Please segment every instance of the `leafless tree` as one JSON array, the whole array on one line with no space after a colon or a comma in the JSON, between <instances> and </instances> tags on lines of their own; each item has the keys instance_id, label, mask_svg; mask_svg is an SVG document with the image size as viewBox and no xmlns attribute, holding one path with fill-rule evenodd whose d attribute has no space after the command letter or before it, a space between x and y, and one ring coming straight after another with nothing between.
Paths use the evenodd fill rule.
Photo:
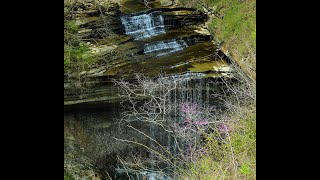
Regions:
<instances>
[{"instance_id":1,"label":"leafless tree","mask_svg":"<svg viewBox=\"0 0 320 180\"><path fill-rule=\"evenodd\" d=\"M199 156L206 153L206 150L202 147L203 141L203 135L208 132L208 129L213 128L218 125L217 118L217 113L216 109L209 106L204 106L199 102L180 101L177 103L174 98L180 93L184 93L191 90L191 88L188 89L180 80L163 76L159 76L157 79L153 79L137 74L135 83L122 80L115 80L116 85L120 88L120 95L124 101L122 103L126 109L122 114L121 123L129 123L139 121L139 122L150 123L152 126L159 127L169 134L168 138L172 137L172 140L170 144L166 144L166 146L155 140L156 138L152 135L143 132L129 125L129 126L150 139L153 143L148 146L143 142L136 142L123 139L117 139L120 141L130 143L144 147L158 158L158 160L163 162L174 169L179 164L183 164L187 162L193 161Z\"/></svg>"}]
</instances>

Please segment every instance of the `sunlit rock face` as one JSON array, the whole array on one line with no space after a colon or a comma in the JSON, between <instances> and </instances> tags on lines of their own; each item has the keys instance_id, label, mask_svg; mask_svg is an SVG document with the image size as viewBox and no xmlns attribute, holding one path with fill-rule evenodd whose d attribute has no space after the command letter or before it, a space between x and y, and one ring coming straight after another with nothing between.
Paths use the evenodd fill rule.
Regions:
<instances>
[{"instance_id":1,"label":"sunlit rock face","mask_svg":"<svg viewBox=\"0 0 320 180\"><path fill-rule=\"evenodd\" d=\"M82 71L78 74L70 72L65 72L65 105L111 103L119 102L120 98L117 91L113 84L113 79L119 79L134 80L137 73L150 77L157 78L161 74L165 74L169 78L174 77L173 81L182 81L186 79L213 78L227 77L226 73L230 71L227 63L220 63L220 61L224 61L225 57L218 53L216 47L212 42L212 36L205 28L206 14L193 8L175 7L166 8L157 3L149 4L150 7L146 7L142 0L124 0L121 5L113 5L107 8L97 9L88 8L82 11L76 16L75 21L80 28L77 34L88 46L89 51L85 52L83 56L94 61L98 65L90 66L89 70ZM79 82L80 75L82 82Z\"/></svg>"}]
</instances>

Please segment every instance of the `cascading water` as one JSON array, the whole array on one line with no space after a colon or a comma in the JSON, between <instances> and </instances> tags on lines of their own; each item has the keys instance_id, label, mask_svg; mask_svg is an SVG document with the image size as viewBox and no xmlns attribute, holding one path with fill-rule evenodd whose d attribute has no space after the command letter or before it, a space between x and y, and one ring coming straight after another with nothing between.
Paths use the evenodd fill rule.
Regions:
<instances>
[{"instance_id":1,"label":"cascading water","mask_svg":"<svg viewBox=\"0 0 320 180\"><path fill-rule=\"evenodd\" d=\"M152 41L151 37L155 37L166 33L164 22L165 20L161 11L152 11L154 12L145 13L129 14L121 16L121 21L125 31L125 34L131 36L136 40L143 40L149 38L143 46L143 53L148 54L155 53L156 57L170 54L184 49L187 47L207 40L207 36L192 36L159 41L159 37L156 41ZM209 84L206 78L206 73L190 73L192 72L177 75L161 77L157 79L158 83L164 83L166 88L176 86L162 98L166 100L164 106L168 111L167 113L164 109L163 120L170 121L174 124L178 124L184 121L183 112L181 112L181 106L187 104L195 104L198 108L205 107L209 104ZM160 137L161 141L166 145L168 149L174 156L181 152L176 137L172 136L172 134L164 132L160 132L155 124L151 124L148 130L150 139L156 139ZM156 159L156 155L154 152L150 152L148 157L150 162L149 168L157 170L153 163ZM144 171L139 173L148 179L161 179L159 175L151 173L147 175ZM151 140L149 142L149 148L156 149L157 145ZM164 93L167 89L158 89L158 91ZM176 161L174 158L170 160L176 165ZM119 170L120 175L121 170Z\"/></svg>"},{"instance_id":2,"label":"cascading water","mask_svg":"<svg viewBox=\"0 0 320 180\"><path fill-rule=\"evenodd\" d=\"M211 62L208 55L213 54L214 46L211 46L211 41L210 36L198 33L198 26L189 27L190 23L194 25L200 17L195 16L195 12L186 15L186 11L179 9L171 10L164 8L158 9L150 9L145 11L132 14L125 14L120 17L121 25L116 24L117 34L120 27L120 32L130 36L136 41L131 41L131 38L124 37L119 45L119 49L124 45L126 51L129 48L134 50L129 57L138 56L132 61L122 61L122 55L111 62L107 62L108 66L118 65L123 63L128 65L119 67L119 72L124 72L118 74L118 66L115 71L111 67L112 77L116 74L115 78L135 72L142 73L137 70L150 68L150 71L144 71L146 76L155 77L159 71L160 73L173 75L162 77L167 80L165 86L158 90L165 93L167 89L172 89L169 94L161 95L161 102L167 111L160 112L155 108L154 114L163 114L159 122L166 125L171 123L181 125L185 120L185 115L181 107L186 104L196 104L198 108L205 107L209 102L211 84L205 79L212 70L204 71L194 68L193 65L197 65L203 63ZM130 179L164 179L168 180L180 162L185 143L180 137L164 130L172 131L171 127L159 127L159 124L151 123L147 125L143 122L136 124L136 128L147 134L150 138L156 140L174 156L169 156L153 141L149 139L140 139L137 132L131 129L125 133L129 136L122 136L122 134L116 134L114 128L119 115L115 115L114 124L108 125L101 125L92 120L92 124L96 127L100 128L99 131L95 131L103 141L99 139L94 142L100 142L99 146L105 147L108 151L113 152L121 157L123 155L129 154L129 150L125 149L125 153L114 147L126 147L121 143L107 139L114 135L146 144L150 148L163 153L172 164L159 164L163 161L156 152L152 151L145 154L141 154L146 167L145 169L134 169L131 171L119 163L119 168L115 169L110 165L110 175L117 179L126 179L129 173ZM100 158L97 163L99 168L105 164L113 164L116 160L100 165ZM94 93L98 94L105 86L100 85L98 91L94 88ZM115 97L119 91L111 91L111 97ZM155 57L162 56L161 58L157 58L153 61L146 61ZM152 115L155 121L161 116ZM153 71L152 67L160 67L149 74L147 73ZM110 135L104 134L111 131ZM112 154L107 156L117 157ZM92 118L90 114L85 116ZM97 152L100 152L100 148L97 148ZM126 76L125 79L132 76ZM162 173L157 170L161 169ZM188 70L192 68L196 70ZM122 67L129 67L128 69Z\"/></svg>"},{"instance_id":3,"label":"cascading water","mask_svg":"<svg viewBox=\"0 0 320 180\"><path fill-rule=\"evenodd\" d=\"M162 15L161 16L161 11L155 11L147 14L135 15L125 15L121 16L121 22L125 29L125 34L129 35L134 37L134 39L139 40L150 37L165 33L164 19Z\"/></svg>"},{"instance_id":4,"label":"cascading water","mask_svg":"<svg viewBox=\"0 0 320 180\"><path fill-rule=\"evenodd\" d=\"M208 105L209 101L209 96L210 84L206 78L205 79L206 74L204 73L184 73L186 74L175 75L162 77L158 79L158 83L164 80L171 81L177 87L173 90L172 90L168 96L172 98L167 100L169 101L168 102L172 103L174 108L173 109L173 113L175 114L179 114L179 108L178 110L179 105L183 104L184 103L196 103L200 105L204 106Z\"/></svg>"},{"instance_id":5,"label":"cascading water","mask_svg":"<svg viewBox=\"0 0 320 180\"><path fill-rule=\"evenodd\" d=\"M160 52L162 52L156 55L157 57L160 56L167 55L167 54L182 50L183 49L186 47L188 47L187 43L183 40L178 40L172 39L174 40L166 41L159 41L148 44L145 44L144 49L144 53Z\"/></svg>"}]
</instances>

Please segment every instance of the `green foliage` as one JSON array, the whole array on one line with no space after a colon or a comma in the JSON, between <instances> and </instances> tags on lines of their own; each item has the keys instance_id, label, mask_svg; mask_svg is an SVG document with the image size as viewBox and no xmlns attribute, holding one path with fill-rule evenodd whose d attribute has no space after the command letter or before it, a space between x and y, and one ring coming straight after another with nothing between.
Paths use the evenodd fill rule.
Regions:
<instances>
[{"instance_id":1,"label":"green foliage","mask_svg":"<svg viewBox=\"0 0 320 180\"><path fill-rule=\"evenodd\" d=\"M91 56L89 56L90 50L88 45L82 40L78 37L77 32L79 30L79 26L77 25L76 24L74 20L70 20L70 21L66 20L65 22L64 41L64 65L65 69L79 69L80 66L82 70L86 69L89 65L95 62L95 58Z\"/></svg>"},{"instance_id":2,"label":"green foliage","mask_svg":"<svg viewBox=\"0 0 320 180\"><path fill-rule=\"evenodd\" d=\"M195 7L193 8L201 7L201 11L205 7L210 10L211 9L214 15L210 15L210 19L208 25L208 29L213 35L215 40L219 42L224 42L224 49L229 51L235 60L246 59L245 63L249 65L248 66L250 70L249 74L255 74L255 67L256 31L256 0L202 0L198 1L194 0L179 0L182 6Z\"/></svg>"},{"instance_id":3,"label":"green foliage","mask_svg":"<svg viewBox=\"0 0 320 180\"><path fill-rule=\"evenodd\" d=\"M252 44L255 48L256 46L256 30L255 28L253 32L252 30L251 36L251 40L253 43Z\"/></svg>"},{"instance_id":4,"label":"green foliage","mask_svg":"<svg viewBox=\"0 0 320 180\"><path fill-rule=\"evenodd\" d=\"M71 63L89 63L94 60L93 59L84 55L90 51L89 46L85 45L86 44L81 44L77 46L74 46L65 44L64 49L64 65L71 65Z\"/></svg>"},{"instance_id":5,"label":"green foliage","mask_svg":"<svg viewBox=\"0 0 320 180\"><path fill-rule=\"evenodd\" d=\"M255 47L255 38L252 38L251 39L253 32L255 37L256 19L256 1L254 0L241 1L225 0L215 0L212 2L212 6L216 6L217 12L219 14L224 18L213 18L211 21L209 26L219 40L221 40L232 43L236 43L234 47L240 51L240 54L244 54L247 49L245 43L249 43L250 46Z\"/></svg>"},{"instance_id":6,"label":"green foliage","mask_svg":"<svg viewBox=\"0 0 320 180\"><path fill-rule=\"evenodd\" d=\"M72 21L65 21L64 26L65 24L65 29L66 29L70 32L75 32L79 30L79 26L75 23L75 20L70 20Z\"/></svg>"},{"instance_id":7,"label":"green foliage","mask_svg":"<svg viewBox=\"0 0 320 180\"><path fill-rule=\"evenodd\" d=\"M65 171L64 174L64 180L74 180L74 179L70 174Z\"/></svg>"},{"instance_id":8,"label":"green foliage","mask_svg":"<svg viewBox=\"0 0 320 180\"><path fill-rule=\"evenodd\" d=\"M255 113L245 111L242 115L235 115L230 119L238 119L234 121L227 122L231 128L229 135L224 136L216 131L213 133L207 135L207 142L206 146L209 154L203 156L195 161L189 164L187 169L181 171L181 175L180 179L201 179L205 180L228 179L245 179L243 180L251 179L255 179L256 145L256 124Z\"/></svg>"},{"instance_id":9,"label":"green foliage","mask_svg":"<svg viewBox=\"0 0 320 180\"><path fill-rule=\"evenodd\" d=\"M249 163L243 163L240 168L239 170L241 174L242 173L244 175L249 175L251 173L251 169L249 165L247 164Z\"/></svg>"},{"instance_id":10,"label":"green foliage","mask_svg":"<svg viewBox=\"0 0 320 180\"><path fill-rule=\"evenodd\" d=\"M236 153L240 153L245 152L255 153L255 149L256 131L256 126L255 115L253 114L248 114L246 118L241 121L243 121L236 133L232 134L234 150Z\"/></svg>"}]
</instances>

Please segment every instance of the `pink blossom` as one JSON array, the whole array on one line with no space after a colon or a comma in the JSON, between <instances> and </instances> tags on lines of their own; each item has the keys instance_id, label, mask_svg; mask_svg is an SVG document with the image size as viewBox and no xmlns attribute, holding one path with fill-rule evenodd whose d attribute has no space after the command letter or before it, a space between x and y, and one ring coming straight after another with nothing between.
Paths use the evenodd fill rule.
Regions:
<instances>
[{"instance_id":1,"label":"pink blossom","mask_svg":"<svg viewBox=\"0 0 320 180\"><path fill-rule=\"evenodd\" d=\"M218 125L218 130L223 133L228 133L230 129L228 124L227 124L223 122Z\"/></svg>"},{"instance_id":2,"label":"pink blossom","mask_svg":"<svg viewBox=\"0 0 320 180\"><path fill-rule=\"evenodd\" d=\"M202 121L198 121L194 122L194 124L199 125L207 125L209 122L206 120Z\"/></svg>"},{"instance_id":3,"label":"pink blossom","mask_svg":"<svg viewBox=\"0 0 320 180\"><path fill-rule=\"evenodd\" d=\"M188 114L194 114L198 111L197 110L198 105L194 103L183 103L181 106L180 111L185 113Z\"/></svg>"}]
</instances>

